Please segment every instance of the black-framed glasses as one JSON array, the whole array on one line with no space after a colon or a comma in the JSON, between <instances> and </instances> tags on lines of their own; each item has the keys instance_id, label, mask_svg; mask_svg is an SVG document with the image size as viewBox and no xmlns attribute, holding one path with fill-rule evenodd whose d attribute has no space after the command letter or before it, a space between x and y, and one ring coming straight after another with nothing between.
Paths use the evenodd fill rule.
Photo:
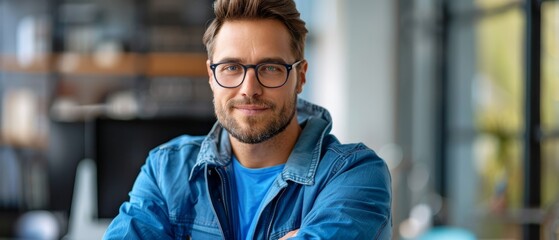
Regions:
<instances>
[{"instance_id":1,"label":"black-framed glasses","mask_svg":"<svg viewBox=\"0 0 559 240\"><path fill-rule=\"evenodd\" d=\"M300 60L292 64L270 63L262 63L255 65L245 65L235 62L226 62L211 64L210 67L213 72L214 78L221 87L228 88L235 88L239 86L243 83L249 68L254 68L258 82L263 86L269 88L278 88L283 86L288 80L290 71L304 60Z\"/></svg>"}]
</instances>

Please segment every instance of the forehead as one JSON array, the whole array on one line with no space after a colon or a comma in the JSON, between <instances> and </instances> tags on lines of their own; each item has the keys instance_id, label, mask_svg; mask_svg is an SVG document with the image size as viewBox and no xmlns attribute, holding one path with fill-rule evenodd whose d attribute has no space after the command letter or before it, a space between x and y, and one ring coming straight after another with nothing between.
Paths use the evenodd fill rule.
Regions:
<instances>
[{"instance_id":1,"label":"forehead","mask_svg":"<svg viewBox=\"0 0 559 240\"><path fill-rule=\"evenodd\" d=\"M275 20L236 20L234 21L228 21L223 24L215 40L213 60L217 62L225 58L232 58L239 59L246 62L252 62L267 58L280 58L286 61L291 61L295 59L291 47L291 37L286 26L279 21Z\"/></svg>"}]
</instances>

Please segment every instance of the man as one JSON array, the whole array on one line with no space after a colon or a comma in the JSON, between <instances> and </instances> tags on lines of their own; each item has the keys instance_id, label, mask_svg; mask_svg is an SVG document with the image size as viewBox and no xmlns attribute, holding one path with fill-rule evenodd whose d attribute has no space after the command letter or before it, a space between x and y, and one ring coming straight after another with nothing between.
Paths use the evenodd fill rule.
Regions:
<instances>
[{"instance_id":1,"label":"man","mask_svg":"<svg viewBox=\"0 0 559 240\"><path fill-rule=\"evenodd\" d=\"M340 144L334 136L329 134L332 125L329 113L325 109L296 98L302 92L306 79L307 63L303 57L306 28L292 0L217 0L214 5L215 18L207 30L204 39L208 52L207 68L218 122L206 137L182 136L152 150L135 183L130 195L130 201L123 204L118 215L111 224L105 236L106 239L227 239L390 239L392 230L390 177L385 162L363 144Z\"/></svg>"}]
</instances>

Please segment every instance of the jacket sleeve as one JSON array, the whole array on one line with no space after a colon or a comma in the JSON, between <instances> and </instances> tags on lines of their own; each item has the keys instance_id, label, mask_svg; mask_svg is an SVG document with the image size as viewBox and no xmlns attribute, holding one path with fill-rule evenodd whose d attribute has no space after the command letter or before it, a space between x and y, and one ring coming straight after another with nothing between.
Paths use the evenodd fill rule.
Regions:
<instances>
[{"instance_id":1,"label":"jacket sleeve","mask_svg":"<svg viewBox=\"0 0 559 240\"><path fill-rule=\"evenodd\" d=\"M133 186L132 190L129 194L130 198L128 202L123 203L119 209L119 213L109 226L103 238L104 239L171 239L172 231L169 221L166 203L159 187L160 169L161 160L157 156L157 151L153 151L148 157L147 161L142 167L140 172Z\"/></svg>"},{"instance_id":2,"label":"jacket sleeve","mask_svg":"<svg viewBox=\"0 0 559 240\"><path fill-rule=\"evenodd\" d=\"M338 158L327 172L330 176L328 181L316 184L323 184L322 189L315 199L312 209L302 220L300 229L296 236L291 239L391 239L392 231L391 206L391 183L390 174L385 162L376 155L372 150L362 149ZM360 148L366 148L363 144Z\"/></svg>"}]
</instances>

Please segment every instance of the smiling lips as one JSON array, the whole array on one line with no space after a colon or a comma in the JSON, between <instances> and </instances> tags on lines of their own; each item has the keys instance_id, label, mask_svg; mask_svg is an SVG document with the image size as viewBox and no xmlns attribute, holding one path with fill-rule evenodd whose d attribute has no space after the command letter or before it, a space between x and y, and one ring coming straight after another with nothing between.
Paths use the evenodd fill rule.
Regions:
<instances>
[{"instance_id":1,"label":"smiling lips","mask_svg":"<svg viewBox=\"0 0 559 240\"><path fill-rule=\"evenodd\" d=\"M243 113L249 115L255 115L263 112L269 109L268 107L259 105L238 105L234 106L234 110L235 109L242 112Z\"/></svg>"}]
</instances>

